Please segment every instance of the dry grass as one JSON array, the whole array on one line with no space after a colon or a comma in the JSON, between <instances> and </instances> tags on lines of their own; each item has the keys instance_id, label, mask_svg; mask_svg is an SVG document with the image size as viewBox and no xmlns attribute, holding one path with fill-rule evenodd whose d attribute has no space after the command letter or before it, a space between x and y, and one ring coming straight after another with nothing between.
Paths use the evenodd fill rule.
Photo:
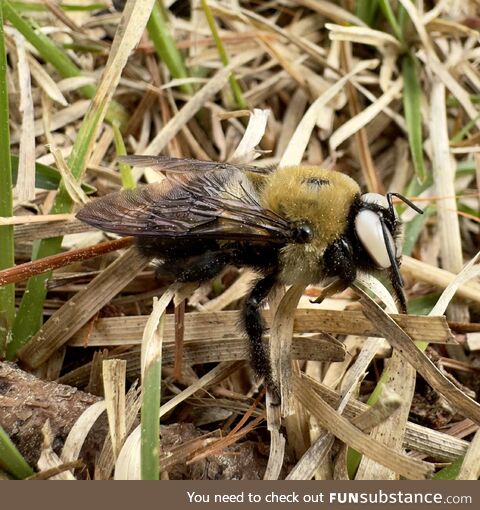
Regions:
<instances>
[{"instance_id":1,"label":"dry grass","mask_svg":"<svg viewBox=\"0 0 480 510\"><path fill-rule=\"evenodd\" d=\"M480 13L477 1L454 2L287 0L279 2L208 1L223 51L197 0L169 3L169 39L154 45L148 32L159 28L151 20L143 33L153 1L129 1L123 15L111 9L87 11L65 10L49 1L50 9L19 12L26 18L33 18L77 70L59 63L22 36L7 11L6 44L9 60L11 152L19 157L12 216L0 217L0 233L14 227L16 265L47 254L54 257L16 269L0 260L0 284L16 282L17 324L0 318L0 332L12 329L15 349L7 352L41 376L106 396L83 413L57 457L47 434L38 470L70 479L84 441L100 414L107 410L110 432L90 476L99 479L140 477L140 429L136 422L141 403L135 387L124 398L123 389L142 377L140 346L151 311L154 296L163 295L162 310L166 308L165 332L155 359L162 361L161 403L162 445L159 462L162 477L205 478L204 458L231 467L219 453L254 446L267 453L258 463L234 476L300 479L389 479L430 477L451 463L458 478L478 479L479 471L478 352L464 349L478 338L480 285L474 258L478 249L480 86L478 31L468 26ZM387 313L361 291L360 305L352 289L312 306L318 287L277 289L265 314L270 326L268 338L276 379L281 380L282 406L271 406L247 367L244 340L238 330L238 309L254 275L232 268L203 286L166 286L133 247L117 255L99 242L113 238L78 223L71 214L92 194L101 195L120 189L125 182L152 183L160 176L149 168L119 169L116 157L121 149L111 124L121 130L127 153L243 162L255 159L258 166L306 163L333 167L355 178L365 191L402 191L427 212L415 218L398 206L405 223L404 275L412 316L398 316L390 293L378 282L359 278L385 306ZM166 438L189 422L191 431L174 444ZM54 268L47 282L31 280L25 287L26 278ZM0 294L0 304L8 306L8 296ZM57 257L61 237L64 259Z\"/></svg>"}]
</instances>

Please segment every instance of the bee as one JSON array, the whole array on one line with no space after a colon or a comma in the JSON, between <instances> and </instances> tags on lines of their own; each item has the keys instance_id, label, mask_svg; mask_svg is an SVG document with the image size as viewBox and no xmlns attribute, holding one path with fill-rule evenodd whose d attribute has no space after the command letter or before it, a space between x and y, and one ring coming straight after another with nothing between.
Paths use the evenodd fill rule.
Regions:
<instances>
[{"instance_id":1,"label":"bee","mask_svg":"<svg viewBox=\"0 0 480 510\"><path fill-rule=\"evenodd\" d=\"M242 316L243 328L248 338L251 364L257 375L263 378L272 394L279 394L272 377L269 357L262 339L266 327L259 311L275 284L314 284L328 282L332 293L346 288L355 280L358 270L384 274L388 277L402 312L406 314L406 301L403 291L403 281L399 270L401 254L400 238L401 223L394 211L391 197L396 196L417 212L422 213L411 201L396 193L378 194L361 192L359 185L351 178L340 172L311 165L261 168L254 166L149 156L130 156L121 159L132 165L157 169L166 177L160 182L110 194L92 201L77 213L77 218L104 231L135 237L138 249L143 255L159 260L161 269L169 272L177 282L201 282L215 277L228 265L252 268L259 276L244 301Z\"/></svg>"}]
</instances>

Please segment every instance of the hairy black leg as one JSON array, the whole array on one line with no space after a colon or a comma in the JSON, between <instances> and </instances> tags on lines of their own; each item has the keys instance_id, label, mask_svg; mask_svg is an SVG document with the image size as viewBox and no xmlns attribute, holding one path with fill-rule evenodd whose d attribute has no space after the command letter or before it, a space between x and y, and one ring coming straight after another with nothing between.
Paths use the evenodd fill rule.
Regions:
<instances>
[{"instance_id":1,"label":"hairy black leg","mask_svg":"<svg viewBox=\"0 0 480 510\"><path fill-rule=\"evenodd\" d=\"M345 283L345 288L355 280L356 276L356 272L352 248L349 242L344 238L340 238L332 243L327 249L324 254L325 272L326 276L337 277Z\"/></svg>"},{"instance_id":2,"label":"hairy black leg","mask_svg":"<svg viewBox=\"0 0 480 510\"><path fill-rule=\"evenodd\" d=\"M322 289L319 295L315 300L311 300L311 303L315 303L318 304L322 302L327 298L341 292L347 288L350 282L346 282L344 279L336 278L330 283Z\"/></svg>"},{"instance_id":3,"label":"hairy black leg","mask_svg":"<svg viewBox=\"0 0 480 510\"><path fill-rule=\"evenodd\" d=\"M324 254L325 276L336 278L323 289L321 293L313 302L316 303L321 303L325 298L342 291L348 287L356 279L356 273L355 264L353 258L353 250L348 240L344 238L340 238L332 243L326 250Z\"/></svg>"},{"instance_id":4,"label":"hairy black leg","mask_svg":"<svg viewBox=\"0 0 480 510\"><path fill-rule=\"evenodd\" d=\"M263 334L265 330L265 324L260 312L263 302L276 282L276 276L272 273L258 281L246 299L243 312L243 319L244 327L248 337L249 343L251 365L258 377L264 378L265 383L271 393L273 402L280 403L280 394L279 389L273 380L270 359L269 355L263 343Z\"/></svg>"},{"instance_id":5,"label":"hairy black leg","mask_svg":"<svg viewBox=\"0 0 480 510\"><path fill-rule=\"evenodd\" d=\"M390 280L393 288L398 301L398 304L400 309L400 313L404 314L408 314L407 308L407 304L405 295L402 284L401 284L396 276L395 272L391 269Z\"/></svg>"}]
</instances>

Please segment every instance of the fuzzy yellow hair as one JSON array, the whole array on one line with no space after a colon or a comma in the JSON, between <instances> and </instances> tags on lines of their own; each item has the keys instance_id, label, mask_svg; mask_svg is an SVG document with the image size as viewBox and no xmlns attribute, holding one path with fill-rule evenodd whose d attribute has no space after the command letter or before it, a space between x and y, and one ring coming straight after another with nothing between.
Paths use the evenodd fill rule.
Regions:
<instances>
[{"instance_id":1,"label":"fuzzy yellow hair","mask_svg":"<svg viewBox=\"0 0 480 510\"><path fill-rule=\"evenodd\" d=\"M313 230L312 247L321 252L338 237L345 232L349 211L356 195L360 194L360 189L357 183L349 177L337 171L323 169L316 166L294 166L279 168L269 176L260 192L260 201L262 206L275 212L288 220L296 222L308 222Z\"/></svg>"}]
</instances>

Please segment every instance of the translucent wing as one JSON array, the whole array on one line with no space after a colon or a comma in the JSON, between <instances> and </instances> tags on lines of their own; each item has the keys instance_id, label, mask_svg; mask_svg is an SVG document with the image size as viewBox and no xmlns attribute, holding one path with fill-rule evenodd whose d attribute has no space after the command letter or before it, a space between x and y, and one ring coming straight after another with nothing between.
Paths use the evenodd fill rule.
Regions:
<instances>
[{"instance_id":1,"label":"translucent wing","mask_svg":"<svg viewBox=\"0 0 480 510\"><path fill-rule=\"evenodd\" d=\"M166 177L162 182L111 194L93 201L86 205L77 215L79 219L100 229L124 235L148 236L212 238L228 240L266 240L283 243L294 238L296 231L294 225L270 210L265 209L259 204L256 192L251 182L242 170L231 165L209 163L209 168L199 172L188 170L180 172L167 172ZM165 160L166 167L175 168L184 160ZM188 159L186 165L190 169Z\"/></svg>"},{"instance_id":2,"label":"translucent wing","mask_svg":"<svg viewBox=\"0 0 480 510\"><path fill-rule=\"evenodd\" d=\"M119 156L117 160L138 167L150 167L161 172L197 173L215 171L224 171L235 172L239 170L251 172L265 175L271 173L275 168L271 166L262 168L251 165L242 165L238 166L223 162L217 162L188 159L172 158L165 156L153 156L132 155L128 156Z\"/></svg>"}]
</instances>

